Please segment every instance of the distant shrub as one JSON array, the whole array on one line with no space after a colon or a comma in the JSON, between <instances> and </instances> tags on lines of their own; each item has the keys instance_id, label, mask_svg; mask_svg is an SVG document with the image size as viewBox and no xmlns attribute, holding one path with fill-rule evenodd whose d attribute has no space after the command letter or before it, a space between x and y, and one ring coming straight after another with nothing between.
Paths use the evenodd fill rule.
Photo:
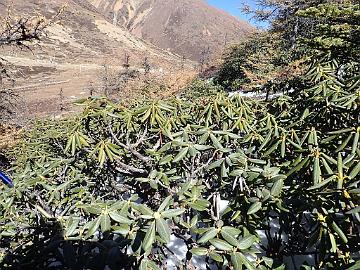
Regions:
<instances>
[{"instance_id":1,"label":"distant shrub","mask_svg":"<svg viewBox=\"0 0 360 270\"><path fill-rule=\"evenodd\" d=\"M216 82L229 90L237 90L241 87L248 88L252 88L256 86L264 84L270 80L272 80L282 68L284 64L284 56L280 49L280 42L275 38L277 37L266 33L256 33L248 39L237 45L230 47L223 57L223 62L220 67Z\"/></svg>"},{"instance_id":2,"label":"distant shrub","mask_svg":"<svg viewBox=\"0 0 360 270\"><path fill-rule=\"evenodd\" d=\"M203 79L197 78L194 80L182 91L181 96L185 98L190 99L209 96L215 95L220 92L224 91L224 88L218 84L214 83L214 81L210 79Z\"/></svg>"}]
</instances>

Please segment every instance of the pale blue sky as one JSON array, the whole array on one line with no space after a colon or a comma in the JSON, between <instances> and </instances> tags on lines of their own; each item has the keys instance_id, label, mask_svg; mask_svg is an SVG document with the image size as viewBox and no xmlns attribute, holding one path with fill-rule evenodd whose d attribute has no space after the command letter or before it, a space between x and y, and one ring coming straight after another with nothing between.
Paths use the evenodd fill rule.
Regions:
<instances>
[{"instance_id":1,"label":"pale blue sky","mask_svg":"<svg viewBox=\"0 0 360 270\"><path fill-rule=\"evenodd\" d=\"M242 13L241 10L242 3L249 5L254 8L256 7L255 0L207 0L209 4L215 6L228 12L237 17L239 17L248 21L254 25L259 25L256 21L252 20L250 20L251 16ZM261 25L265 26L265 24L259 24Z\"/></svg>"}]
</instances>

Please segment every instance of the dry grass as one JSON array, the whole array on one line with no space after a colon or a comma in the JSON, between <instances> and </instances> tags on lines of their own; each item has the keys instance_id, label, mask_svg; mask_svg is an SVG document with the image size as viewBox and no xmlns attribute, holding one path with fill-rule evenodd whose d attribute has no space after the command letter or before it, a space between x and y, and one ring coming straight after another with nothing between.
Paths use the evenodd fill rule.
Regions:
<instances>
[{"instance_id":1,"label":"dry grass","mask_svg":"<svg viewBox=\"0 0 360 270\"><path fill-rule=\"evenodd\" d=\"M21 130L15 127L8 125L0 124L0 151L3 151L16 144L17 142L20 138L20 134Z\"/></svg>"},{"instance_id":2,"label":"dry grass","mask_svg":"<svg viewBox=\"0 0 360 270\"><path fill-rule=\"evenodd\" d=\"M167 74L167 75L159 79L154 79L151 83L149 88L144 91L146 91L145 96L150 99L165 99L173 97L180 93L184 87L192 82L195 78L198 75L196 71L178 71L180 72L175 72L171 74Z\"/></svg>"}]
</instances>

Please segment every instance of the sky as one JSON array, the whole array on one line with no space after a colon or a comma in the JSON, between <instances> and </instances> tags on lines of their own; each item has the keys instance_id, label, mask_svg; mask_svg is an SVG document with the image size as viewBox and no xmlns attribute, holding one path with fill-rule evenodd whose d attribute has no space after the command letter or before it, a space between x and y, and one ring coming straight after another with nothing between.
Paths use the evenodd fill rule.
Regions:
<instances>
[{"instance_id":1,"label":"sky","mask_svg":"<svg viewBox=\"0 0 360 270\"><path fill-rule=\"evenodd\" d=\"M208 3L216 7L224 10L235 16L248 21L252 24L258 26L265 26L265 24L261 23L260 24L253 20L251 20L251 15L247 15L242 13L241 10L242 3L244 3L254 8L256 7L255 0L208 0Z\"/></svg>"}]
</instances>

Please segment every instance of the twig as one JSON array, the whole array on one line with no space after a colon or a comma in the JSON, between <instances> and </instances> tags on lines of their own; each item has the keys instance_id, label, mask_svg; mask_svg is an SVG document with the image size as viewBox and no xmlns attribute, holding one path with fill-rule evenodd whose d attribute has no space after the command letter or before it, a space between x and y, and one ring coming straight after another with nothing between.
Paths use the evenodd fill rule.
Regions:
<instances>
[{"instance_id":1,"label":"twig","mask_svg":"<svg viewBox=\"0 0 360 270\"><path fill-rule=\"evenodd\" d=\"M119 167L116 168L116 170L123 173L132 174L136 173L143 174L147 174L148 172L146 170L134 167L135 166L128 165L118 160L116 162Z\"/></svg>"},{"instance_id":2,"label":"twig","mask_svg":"<svg viewBox=\"0 0 360 270\"><path fill-rule=\"evenodd\" d=\"M118 145L132 153L132 154L145 163L149 163L151 160L151 158L147 157L144 156L132 147L133 146L123 144L116 136L113 131L110 125L109 126L109 130L112 137Z\"/></svg>"},{"instance_id":3,"label":"twig","mask_svg":"<svg viewBox=\"0 0 360 270\"><path fill-rule=\"evenodd\" d=\"M131 145L131 148L136 148L142 143L143 143L147 134L148 129L147 128L146 126L144 132L145 133L143 133L136 143Z\"/></svg>"}]
</instances>

